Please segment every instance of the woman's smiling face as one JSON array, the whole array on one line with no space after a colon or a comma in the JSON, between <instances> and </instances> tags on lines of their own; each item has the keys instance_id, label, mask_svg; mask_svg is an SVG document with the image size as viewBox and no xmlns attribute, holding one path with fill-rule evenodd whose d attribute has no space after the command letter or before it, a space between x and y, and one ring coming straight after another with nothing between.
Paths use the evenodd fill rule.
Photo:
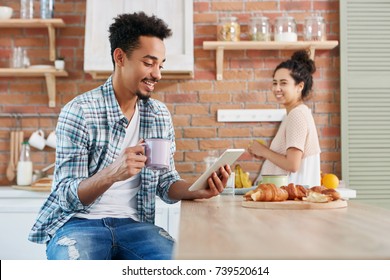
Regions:
<instances>
[{"instance_id":1,"label":"woman's smiling face","mask_svg":"<svg viewBox=\"0 0 390 280\"><path fill-rule=\"evenodd\" d=\"M301 92L303 88L303 82L296 84L294 79L290 76L290 70L283 68L281 68L276 71L273 79L272 90L273 93L278 102L288 107L293 106L297 103L301 102L302 100L301 96Z\"/></svg>"}]
</instances>

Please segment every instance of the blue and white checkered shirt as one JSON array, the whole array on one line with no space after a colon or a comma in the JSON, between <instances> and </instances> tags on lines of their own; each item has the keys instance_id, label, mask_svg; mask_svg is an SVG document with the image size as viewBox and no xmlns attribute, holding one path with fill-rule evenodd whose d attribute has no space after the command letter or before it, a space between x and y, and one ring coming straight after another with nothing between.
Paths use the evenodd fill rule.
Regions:
<instances>
[{"instance_id":1,"label":"blue and white checkered shirt","mask_svg":"<svg viewBox=\"0 0 390 280\"><path fill-rule=\"evenodd\" d=\"M56 162L52 191L42 207L29 235L29 240L38 243L45 243L76 213L80 212L87 213L92 204L86 207L79 201L77 189L80 182L92 176L112 163L119 155L125 136L125 130L128 124L128 120L123 114L115 97L112 84L111 76L104 85L83 94L75 98L64 107L59 117L56 132L57 141ZM155 198L156 194L164 201L168 203L174 203L178 201L168 198L168 191L171 184L181 179L175 168L173 156L176 149L174 131L171 116L166 106L157 100L150 99L146 101L138 101L140 116L140 138L160 138L171 139L172 143L171 148L170 170L165 172L155 172L145 168L141 170L141 188L137 195L137 210L140 221L154 223L155 213ZM99 202L99 198L94 203Z\"/></svg>"}]
</instances>

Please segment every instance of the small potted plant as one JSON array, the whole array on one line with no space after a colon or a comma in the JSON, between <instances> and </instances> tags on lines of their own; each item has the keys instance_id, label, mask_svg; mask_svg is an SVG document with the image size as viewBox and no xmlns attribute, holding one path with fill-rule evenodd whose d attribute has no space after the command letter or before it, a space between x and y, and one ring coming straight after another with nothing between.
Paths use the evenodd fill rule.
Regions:
<instances>
[{"instance_id":1,"label":"small potted plant","mask_svg":"<svg viewBox=\"0 0 390 280\"><path fill-rule=\"evenodd\" d=\"M57 57L54 63L55 63L55 68L58 70L64 70L65 66L65 64L64 57L58 56L60 57Z\"/></svg>"}]
</instances>

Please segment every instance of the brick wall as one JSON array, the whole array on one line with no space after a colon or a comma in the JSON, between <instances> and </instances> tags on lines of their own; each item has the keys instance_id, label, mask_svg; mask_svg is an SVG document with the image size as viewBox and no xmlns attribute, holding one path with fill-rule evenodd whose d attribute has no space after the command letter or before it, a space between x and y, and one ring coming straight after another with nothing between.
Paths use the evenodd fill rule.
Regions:
<instances>
[{"instance_id":1,"label":"brick wall","mask_svg":"<svg viewBox=\"0 0 390 280\"><path fill-rule=\"evenodd\" d=\"M168 105L173 117L177 139L176 167L184 178L194 180L204 169L203 159L211 149L221 151L227 148L245 148L253 138L265 138L269 143L277 129L278 123L219 123L216 119L217 109L270 109L279 108L270 91L272 71L277 64L291 56L292 51L225 51L224 72L224 80L215 81L215 51L202 50L203 41L216 40L216 26L220 17L228 15L238 16L242 32L245 33L250 17L262 14L270 18L271 23L286 10L297 20L298 32L302 36L304 18L312 11L320 11L327 23L328 39L339 40L339 1L282 1L228 1L194 0L194 36L195 78L191 80L173 80L161 81L157 87L155 97ZM65 58L66 66L69 76L65 78L57 78L57 108L47 108L48 100L44 78L8 77L0 77L0 113L25 113L40 114L51 113L58 114L62 106L75 96L102 83L102 80L94 80L87 74L83 72L83 46L84 42L85 0L55 0L55 17L63 18L67 27L56 29L57 53ZM320 137L322 171L333 172L340 176L341 171L340 138L340 102L339 47L329 51L316 51L315 61L317 66L313 97L307 103L313 112ZM46 29L8 29L0 29L0 68L8 67L12 48L16 46L26 47L32 64L45 64L50 63L48 59L48 38ZM9 159L9 134L16 124L15 118L0 118L0 185L10 184L4 176ZM55 128L56 118L21 118L20 124L25 133L26 138L40 126L47 134ZM54 161L55 156L54 149L46 148L42 151L32 149L34 169L39 169ZM257 176L262 163L245 154L239 161L243 168L251 174L252 179ZM19 17L19 1L4 0L1 5L13 6L14 10L14 17ZM35 1L35 16L39 15L39 1Z\"/></svg>"}]
</instances>

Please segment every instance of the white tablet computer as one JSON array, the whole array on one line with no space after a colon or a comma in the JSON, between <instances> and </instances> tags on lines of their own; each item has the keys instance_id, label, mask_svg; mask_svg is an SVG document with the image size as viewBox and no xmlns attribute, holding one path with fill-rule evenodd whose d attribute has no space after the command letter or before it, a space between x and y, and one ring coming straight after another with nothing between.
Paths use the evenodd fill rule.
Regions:
<instances>
[{"instance_id":1,"label":"white tablet computer","mask_svg":"<svg viewBox=\"0 0 390 280\"><path fill-rule=\"evenodd\" d=\"M207 180L212 174L213 172L217 172L218 175L219 171L219 168L226 165L226 164L231 165L245 152L245 149L227 149L202 175L201 175L188 190L193 191L202 189L206 189L208 187Z\"/></svg>"}]
</instances>

